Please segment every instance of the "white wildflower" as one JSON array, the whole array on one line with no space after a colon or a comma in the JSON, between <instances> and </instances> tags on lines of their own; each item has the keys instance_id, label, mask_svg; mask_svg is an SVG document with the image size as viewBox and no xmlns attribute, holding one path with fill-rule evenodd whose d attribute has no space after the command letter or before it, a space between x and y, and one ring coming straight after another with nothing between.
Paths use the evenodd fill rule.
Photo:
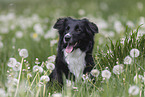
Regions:
<instances>
[{"instance_id":1,"label":"white wildflower","mask_svg":"<svg viewBox=\"0 0 145 97\"><path fill-rule=\"evenodd\" d=\"M93 69L91 72L91 73L94 77L98 77L100 72L98 69Z\"/></svg>"},{"instance_id":2,"label":"white wildflower","mask_svg":"<svg viewBox=\"0 0 145 97\"><path fill-rule=\"evenodd\" d=\"M51 97L62 97L62 94L60 93L56 93L51 95L53 96Z\"/></svg>"},{"instance_id":3,"label":"white wildflower","mask_svg":"<svg viewBox=\"0 0 145 97\"><path fill-rule=\"evenodd\" d=\"M33 76L31 75L33 74L29 73L27 74L27 78L29 78Z\"/></svg>"},{"instance_id":4,"label":"white wildflower","mask_svg":"<svg viewBox=\"0 0 145 97\"><path fill-rule=\"evenodd\" d=\"M38 58L36 58L35 64L37 64L37 65L41 63L41 61L40 63Z\"/></svg>"},{"instance_id":5,"label":"white wildflower","mask_svg":"<svg viewBox=\"0 0 145 97\"><path fill-rule=\"evenodd\" d=\"M74 86L74 82L70 80L66 79L66 86L69 87Z\"/></svg>"},{"instance_id":6,"label":"white wildflower","mask_svg":"<svg viewBox=\"0 0 145 97\"><path fill-rule=\"evenodd\" d=\"M120 43L124 45L125 39L126 38L121 38Z\"/></svg>"},{"instance_id":7,"label":"white wildflower","mask_svg":"<svg viewBox=\"0 0 145 97\"><path fill-rule=\"evenodd\" d=\"M54 70L55 66L53 63L49 63L49 61L46 65L47 69L52 70Z\"/></svg>"},{"instance_id":8,"label":"white wildflower","mask_svg":"<svg viewBox=\"0 0 145 97\"><path fill-rule=\"evenodd\" d=\"M8 87L7 92L10 94L7 94L12 96L11 92L12 93L14 93L16 90L17 89L13 86L8 86L7 89ZM8 97L9 97L9 96L8 95Z\"/></svg>"},{"instance_id":9,"label":"white wildflower","mask_svg":"<svg viewBox=\"0 0 145 97\"><path fill-rule=\"evenodd\" d=\"M124 70L123 69L123 65L115 65L113 68L113 73L116 74L121 74Z\"/></svg>"},{"instance_id":10,"label":"white wildflower","mask_svg":"<svg viewBox=\"0 0 145 97\"><path fill-rule=\"evenodd\" d=\"M23 36L23 32L21 31L17 31L16 34L17 39L18 38L22 38Z\"/></svg>"},{"instance_id":11,"label":"white wildflower","mask_svg":"<svg viewBox=\"0 0 145 97\"><path fill-rule=\"evenodd\" d=\"M44 39L55 38L57 34L57 30L56 30L52 28L44 35Z\"/></svg>"},{"instance_id":12,"label":"white wildflower","mask_svg":"<svg viewBox=\"0 0 145 97\"><path fill-rule=\"evenodd\" d=\"M2 40L2 36L0 34L0 42Z\"/></svg>"},{"instance_id":13,"label":"white wildflower","mask_svg":"<svg viewBox=\"0 0 145 97\"><path fill-rule=\"evenodd\" d=\"M139 81L144 82L144 77L141 75L136 75L135 74L134 79L135 82Z\"/></svg>"},{"instance_id":14,"label":"white wildflower","mask_svg":"<svg viewBox=\"0 0 145 97\"><path fill-rule=\"evenodd\" d=\"M145 28L145 17L142 16L139 18L139 23L137 24L142 25L141 27ZM143 25L142 24L143 24Z\"/></svg>"},{"instance_id":15,"label":"white wildflower","mask_svg":"<svg viewBox=\"0 0 145 97\"><path fill-rule=\"evenodd\" d=\"M13 85L17 85L18 81L19 80L15 78L14 77L11 81Z\"/></svg>"},{"instance_id":16,"label":"white wildflower","mask_svg":"<svg viewBox=\"0 0 145 97\"><path fill-rule=\"evenodd\" d=\"M101 2L100 5L101 10L106 11L109 9L107 3L103 2Z\"/></svg>"},{"instance_id":17,"label":"white wildflower","mask_svg":"<svg viewBox=\"0 0 145 97\"><path fill-rule=\"evenodd\" d=\"M21 66L21 63L19 62L17 62L15 66L13 68L14 71L19 71Z\"/></svg>"},{"instance_id":18,"label":"white wildflower","mask_svg":"<svg viewBox=\"0 0 145 97\"><path fill-rule=\"evenodd\" d=\"M39 82L37 85L39 86L37 87L41 87L45 85L44 84L43 82Z\"/></svg>"},{"instance_id":19,"label":"white wildflower","mask_svg":"<svg viewBox=\"0 0 145 97\"><path fill-rule=\"evenodd\" d=\"M43 72L43 68L37 65L36 64L33 68L33 72L38 72L42 73Z\"/></svg>"},{"instance_id":20,"label":"white wildflower","mask_svg":"<svg viewBox=\"0 0 145 97\"><path fill-rule=\"evenodd\" d=\"M33 28L35 32L39 35L43 35L44 34L43 30L41 26L41 24L35 24Z\"/></svg>"},{"instance_id":21,"label":"white wildflower","mask_svg":"<svg viewBox=\"0 0 145 97\"><path fill-rule=\"evenodd\" d=\"M5 90L1 88L0 89L0 97L7 97L6 94Z\"/></svg>"},{"instance_id":22,"label":"white wildflower","mask_svg":"<svg viewBox=\"0 0 145 97\"><path fill-rule=\"evenodd\" d=\"M85 10L81 9L79 9L78 12L78 14L82 16L83 15L85 15Z\"/></svg>"},{"instance_id":23,"label":"white wildflower","mask_svg":"<svg viewBox=\"0 0 145 97\"><path fill-rule=\"evenodd\" d=\"M108 28L109 25L108 24L104 19L100 18L99 18L96 20L95 19L91 21L96 21L96 24L97 23L99 28L101 29L105 29Z\"/></svg>"},{"instance_id":24,"label":"white wildflower","mask_svg":"<svg viewBox=\"0 0 145 97\"><path fill-rule=\"evenodd\" d=\"M0 33L5 34L9 33L9 29L5 27L2 27Z\"/></svg>"},{"instance_id":25,"label":"white wildflower","mask_svg":"<svg viewBox=\"0 0 145 97\"><path fill-rule=\"evenodd\" d=\"M51 39L50 44L51 47L55 45L58 41L56 40L52 40Z\"/></svg>"},{"instance_id":26,"label":"white wildflower","mask_svg":"<svg viewBox=\"0 0 145 97\"><path fill-rule=\"evenodd\" d=\"M17 60L14 58L10 58L8 64L6 64L10 67L14 67L17 63Z\"/></svg>"},{"instance_id":27,"label":"white wildflower","mask_svg":"<svg viewBox=\"0 0 145 97\"><path fill-rule=\"evenodd\" d=\"M36 61L35 60L35 64L37 64L37 65L41 63L42 62Z\"/></svg>"},{"instance_id":28,"label":"white wildflower","mask_svg":"<svg viewBox=\"0 0 145 97\"><path fill-rule=\"evenodd\" d=\"M41 75L40 81L44 83L45 85L49 80L50 82L50 78L47 76L43 75L42 77Z\"/></svg>"},{"instance_id":29,"label":"white wildflower","mask_svg":"<svg viewBox=\"0 0 145 97\"><path fill-rule=\"evenodd\" d=\"M137 49L132 49L130 52L130 56L133 57L138 57L140 53L141 52Z\"/></svg>"},{"instance_id":30,"label":"white wildflower","mask_svg":"<svg viewBox=\"0 0 145 97\"><path fill-rule=\"evenodd\" d=\"M103 70L102 73L102 77L105 78L109 79L111 76L111 72L107 70Z\"/></svg>"},{"instance_id":31,"label":"white wildflower","mask_svg":"<svg viewBox=\"0 0 145 97\"><path fill-rule=\"evenodd\" d=\"M142 37L144 34L145 36L145 31L141 29L140 29L137 34L137 39L141 39L139 38ZM144 25L145 25L145 24L144 23Z\"/></svg>"},{"instance_id":32,"label":"white wildflower","mask_svg":"<svg viewBox=\"0 0 145 97\"><path fill-rule=\"evenodd\" d=\"M126 25L127 25L131 28L135 27L134 26L134 23L131 21L127 21Z\"/></svg>"},{"instance_id":33,"label":"white wildflower","mask_svg":"<svg viewBox=\"0 0 145 97\"><path fill-rule=\"evenodd\" d=\"M126 56L124 60L124 64L131 64L132 60L133 59L129 56Z\"/></svg>"},{"instance_id":34,"label":"white wildflower","mask_svg":"<svg viewBox=\"0 0 145 97\"><path fill-rule=\"evenodd\" d=\"M121 22L119 21L115 21L114 23L114 27L117 33L121 33L119 32L124 31L124 28Z\"/></svg>"},{"instance_id":35,"label":"white wildflower","mask_svg":"<svg viewBox=\"0 0 145 97\"><path fill-rule=\"evenodd\" d=\"M131 85L128 91L129 94L132 95L138 95L139 94L139 90L140 90L138 86L134 85L132 87Z\"/></svg>"},{"instance_id":36,"label":"white wildflower","mask_svg":"<svg viewBox=\"0 0 145 97\"><path fill-rule=\"evenodd\" d=\"M83 78L84 81L89 80L90 80L88 76L89 75L83 74L82 78Z\"/></svg>"},{"instance_id":37,"label":"white wildflower","mask_svg":"<svg viewBox=\"0 0 145 97\"><path fill-rule=\"evenodd\" d=\"M3 43L4 42L0 41L0 48L3 48Z\"/></svg>"},{"instance_id":38,"label":"white wildflower","mask_svg":"<svg viewBox=\"0 0 145 97\"><path fill-rule=\"evenodd\" d=\"M56 58L56 57L57 56L53 55L49 57L48 58L48 62L54 62Z\"/></svg>"},{"instance_id":39,"label":"white wildflower","mask_svg":"<svg viewBox=\"0 0 145 97\"><path fill-rule=\"evenodd\" d=\"M24 58L27 58L28 57L28 53L27 49L22 49L19 51L19 55Z\"/></svg>"},{"instance_id":40,"label":"white wildflower","mask_svg":"<svg viewBox=\"0 0 145 97\"><path fill-rule=\"evenodd\" d=\"M141 2L137 2L137 7L139 10L140 11L144 10L143 9L143 3Z\"/></svg>"}]
</instances>

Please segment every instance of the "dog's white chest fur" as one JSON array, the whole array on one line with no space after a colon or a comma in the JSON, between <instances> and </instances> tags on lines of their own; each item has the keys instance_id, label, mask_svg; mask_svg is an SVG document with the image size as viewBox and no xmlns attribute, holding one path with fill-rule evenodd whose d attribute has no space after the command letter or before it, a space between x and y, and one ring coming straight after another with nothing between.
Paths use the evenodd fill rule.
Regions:
<instances>
[{"instance_id":1,"label":"dog's white chest fur","mask_svg":"<svg viewBox=\"0 0 145 97\"><path fill-rule=\"evenodd\" d=\"M64 55L66 63L67 62L69 70L71 70L69 71L75 75L76 78L77 76L77 78L83 74L84 69L86 65L85 59L86 53L81 51L80 49L78 49L74 50L74 51L70 53L66 53L65 49L64 51Z\"/></svg>"}]
</instances>

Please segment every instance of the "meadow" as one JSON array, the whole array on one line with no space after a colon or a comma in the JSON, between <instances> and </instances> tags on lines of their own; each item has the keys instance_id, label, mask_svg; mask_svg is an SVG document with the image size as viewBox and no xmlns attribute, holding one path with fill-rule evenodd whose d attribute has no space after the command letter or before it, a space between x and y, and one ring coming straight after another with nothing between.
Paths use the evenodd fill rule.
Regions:
<instances>
[{"instance_id":1,"label":"meadow","mask_svg":"<svg viewBox=\"0 0 145 97\"><path fill-rule=\"evenodd\" d=\"M0 97L145 97L145 29L145 1L143 0L98 0L30 0L0 0ZM94 60L96 65L95 66L91 73L95 78L90 80L89 75L83 75L80 81L75 82L69 81L65 81L65 85L62 90L59 86L47 87L47 83L50 79L49 76L52 71L55 67L54 62L57 52L57 48L58 36L57 30L53 29L53 26L57 19L62 17L66 17L69 16L80 19L83 18L87 18L98 26L99 30L99 33L95 35L95 44L94 48L93 53Z\"/></svg>"}]
</instances>

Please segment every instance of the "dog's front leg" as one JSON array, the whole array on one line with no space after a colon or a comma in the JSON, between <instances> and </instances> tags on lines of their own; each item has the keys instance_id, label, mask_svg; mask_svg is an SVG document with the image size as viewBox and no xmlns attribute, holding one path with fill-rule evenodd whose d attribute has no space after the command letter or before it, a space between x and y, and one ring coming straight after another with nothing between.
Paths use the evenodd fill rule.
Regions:
<instances>
[{"instance_id":1,"label":"dog's front leg","mask_svg":"<svg viewBox=\"0 0 145 97\"><path fill-rule=\"evenodd\" d=\"M63 84L62 71L61 73L58 69L57 71L57 68L55 68L50 75L50 81L52 84L56 84L55 83L60 85L64 85Z\"/></svg>"},{"instance_id":2,"label":"dog's front leg","mask_svg":"<svg viewBox=\"0 0 145 97\"><path fill-rule=\"evenodd\" d=\"M83 72L85 74L90 73L88 72L92 72L91 71L94 67L95 66L94 61L92 55L87 54L85 59L86 63L86 66Z\"/></svg>"}]
</instances>

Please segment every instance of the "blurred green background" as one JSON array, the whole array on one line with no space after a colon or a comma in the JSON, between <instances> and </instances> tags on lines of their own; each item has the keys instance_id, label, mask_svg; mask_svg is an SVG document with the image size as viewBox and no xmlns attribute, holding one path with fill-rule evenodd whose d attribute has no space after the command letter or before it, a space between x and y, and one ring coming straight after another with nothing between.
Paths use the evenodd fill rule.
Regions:
<instances>
[{"instance_id":1,"label":"blurred green background","mask_svg":"<svg viewBox=\"0 0 145 97\"><path fill-rule=\"evenodd\" d=\"M54 13L55 15L59 14L63 16L70 16L79 17L78 12L79 9L81 9L85 10L85 15L89 15L90 14L96 16L100 16L106 18L108 18L108 16L114 14L118 14L122 16L127 17L132 20L136 20L138 16L145 16L145 9L143 5L145 4L145 1L143 0L102 0L104 1L100 0L0 0L0 10L3 11L13 11L19 14L25 14L40 13L38 14L44 17L48 16L51 17L52 17Z\"/></svg>"}]
</instances>

